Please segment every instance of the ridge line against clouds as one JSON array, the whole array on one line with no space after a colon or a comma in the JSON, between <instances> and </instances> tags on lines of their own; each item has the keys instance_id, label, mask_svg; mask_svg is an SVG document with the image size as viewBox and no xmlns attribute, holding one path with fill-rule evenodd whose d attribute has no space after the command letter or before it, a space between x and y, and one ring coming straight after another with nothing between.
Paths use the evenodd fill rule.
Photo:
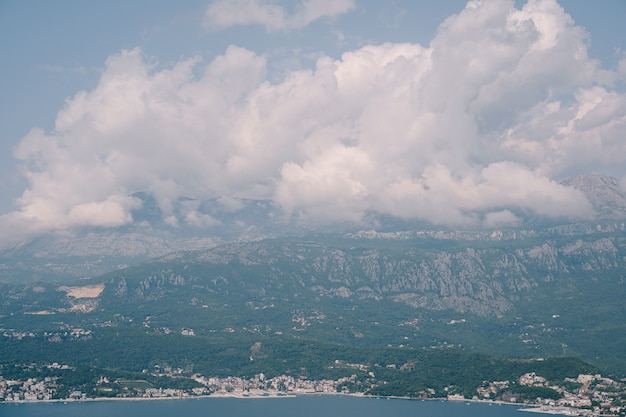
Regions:
<instances>
[{"instance_id":1,"label":"ridge line against clouds","mask_svg":"<svg viewBox=\"0 0 626 417\"><path fill-rule=\"evenodd\" d=\"M141 202L129 195L137 191L153 193L168 224L214 224L196 205L186 205L179 214L173 208L180 197L236 199L240 198L271 199L287 216L313 223L346 221L362 223L370 212L449 225L471 224L492 227L522 223L519 212L548 217L591 217L593 209L582 193L559 184L560 179L580 173L601 172L626 177L626 95L612 86L625 78L626 59L615 69L601 68L599 62L588 57L588 33L576 24L555 0L531 1L518 9L512 1L469 2L467 7L445 20L429 45L394 42L370 44L343 53L339 59L321 55L312 69L289 70L279 81L268 81L269 57L233 44L205 64L200 56L178 60L162 69L138 47L109 56L96 87L76 93L57 114L54 132L33 128L15 148L14 156L21 161L28 187L17 201L17 210L0 216L4 240L22 234L84 226L115 227L133 222L131 213ZM301 10L271 22L274 31L296 27L292 20ZM329 16L333 10L322 8L308 16ZM238 24L267 24L257 18ZM266 7L276 2L247 2Z\"/></svg>"}]
</instances>

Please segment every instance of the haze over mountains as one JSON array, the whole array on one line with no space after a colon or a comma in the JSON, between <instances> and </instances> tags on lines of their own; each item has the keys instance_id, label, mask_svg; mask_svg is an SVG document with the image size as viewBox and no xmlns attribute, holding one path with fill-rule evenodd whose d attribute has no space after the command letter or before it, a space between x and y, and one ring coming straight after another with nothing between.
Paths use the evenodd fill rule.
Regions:
<instances>
[{"instance_id":1,"label":"haze over mountains","mask_svg":"<svg viewBox=\"0 0 626 417\"><path fill-rule=\"evenodd\" d=\"M561 183L567 186L571 186L582 191L593 206L596 213L596 218L601 219L621 219L626 218L626 184L620 184L618 180L611 177L594 174L582 175L567 179Z\"/></svg>"},{"instance_id":2,"label":"haze over mountains","mask_svg":"<svg viewBox=\"0 0 626 417\"><path fill-rule=\"evenodd\" d=\"M315 226L290 218L269 200L222 200L197 201L189 198L178 200L170 215L164 216L155 199L148 193L136 193L131 196L142 203L132 212L133 222L125 226L113 228L78 227L68 231L52 232L27 240L5 245L0 255L3 265L2 281L21 280L64 280L94 276L109 270L140 262L175 251L210 248L225 243L236 241L250 241L283 236L301 236L312 233L359 233L371 236L382 236L379 232L395 232L420 231L434 235L437 233L448 238L459 236L490 240L502 235L514 236L526 234L541 235L541 230L550 227L551 233L570 233L574 230L597 227L595 223L608 224L604 227L620 227L614 221L626 218L626 193L616 178L591 173L567 179L561 184L583 192L594 211L593 217L584 218L546 218L512 208L518 221L512 223L495 221L488 226L483 220L472 226L454 228L370 213L369 218L362 222ZM200 225L189 218L185 219L185 207L191 204L196 208L194 216L202 216L204 225ZM502 212L508 212L510 208L502 207Z\"/></svg>"},{"instance_id":3,"label":"haze over mountains","mask_svg":"<svg viewBox=\"0 0 626 417\"><path fill-rule=\"evenodd\" d=\"M123 320L171 329L182 327L204 335L225 329L271 335L286 334L326 343L338 343L368 348L399 344L406 347L449 346L507 356L577 356L613 373L625 375L626 311L623 301L626 277L626 195L613 177L587 175L565 180L564 184L584 192L597 213L593 219L544 219L529 215L521 225L495 228L452 229L380 217L375 225L355 225L341 229L316 229L282 221L279 211L265 201L245 201L233 211L214 201L201 203L198 211L216 220L213 227L204 229L173 227L165 222L149 196L143 193L144 209L135 213L138 224L113 230L81 229L70 235L50 235L17 245L2 252L2 279L6 284L0 303L13 314L2 319L9 328L42 326L50 320L84 327Z\"/></svg>"}]
</instances>

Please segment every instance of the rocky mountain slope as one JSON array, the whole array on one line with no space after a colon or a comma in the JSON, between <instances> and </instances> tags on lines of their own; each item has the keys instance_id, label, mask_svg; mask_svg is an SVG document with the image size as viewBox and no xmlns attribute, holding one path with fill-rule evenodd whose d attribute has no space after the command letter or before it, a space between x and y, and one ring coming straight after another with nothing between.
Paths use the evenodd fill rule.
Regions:
<instances>
[{"instance_id":1,"label":"rocky mountain slope","mask_svg":"<svg viewBox=\"0 0 626 417\"><path fill-rule=\"evenodd\" d=\"M270 302L276 288L289 287L289 291L320 297L354 299L385 299L428 310L449 310L481 316L498 317L512 309L519 300L532 298L537 291L549 289L557 294L573 286L584 277L590 280L610 277L621 282L626 279L626 238L612 233L599 233L575 239L511 241L488 245L483 242L435 241L430 240L374 242L344 239L338 244L283 239L226 245L198 252L172 254L141 266L142 273L150 275L137 282L134 291L125 290L124 295L142 298L157 296L150 291L165 291L168 281L163 278L177 270L183 283L203 283L208 291L234 291L239 285L249 289L251 298L259 294L269 294L267 300L260 296L255 301ZM111 286L127 274L133 269L112 274ZM182 271L199 270L212 278L212 286L200 275ZM236 280L239 275L250 276L249 281ZM162 277L163 281L151 281L155 276Z\"/></svg>"},{"instance_id":2,"label":"rocky mountain slope","mask_svg":"<svg viewBox=\"0 0 626 417\"><path fill-rule=\"evenodd\" d=\"M5 316L0 318L1 328L19 328L73 326L88 328L126 324L145 326L149 331L173 331L207 335L237 332L272 335L287 334L326 342L372 346L459 346L500 355L555 356L567 352L605 367L626 372L625 354L626 338L626 305L622 302L626 291L626 237L624 231L595 231L576 236L560 235L490 240L453 240L426 236L398 239L396 235L380 238L311 236L307 239L282 238L222 245L210 249L173 253L143 264L63 286L41 283L22 286L4 286L0 300Z\"/></svg>"},{"instance_id":3,"label":"rocky mountain slope","mask_svg":"<svg viewBox=\"0 0 626 417\"><path fill-rule=\"evenodd\" d=\"M567 180L565 184L582 190L598 212L597 220L587 222L535 223L534 227L485 230L448 230L429 227L405 228L387 222L385 227L319 233L283 224L270 204L250 201L234 210L208 203L204 211L217 221L213 229L203 230L170 227L162 223L162 215L146 194L144 211L136 213L139 225L116 230L83 230L64 235L51 235L16 245L0 253L0 327L19 335L34 328L98 328L122 325L146 327L151 332L181 332L210 335L235 333L281 335L356 346L439 347L457 346L500 355L545 356L571 354L626 375L626 303L626 198L616 179L592 175ZM252 224L258 218L266 219L259 225Z\"/></svg>"},{"instance_id":4,"label":"rocky mountain slope","mask_svg":"<svg viewBox=\"0 0 626 417\"><path fill-rule=\"evenodd\" d=\"M598 214L598 218L605 219L622 219L626 218L626 186L620 184L618 180L612 177L595 174L590 174L586 175L582 175L567 179L562 182L563 185L570 186L582 191L586 196Z\"/></svg>"}]
</instances>

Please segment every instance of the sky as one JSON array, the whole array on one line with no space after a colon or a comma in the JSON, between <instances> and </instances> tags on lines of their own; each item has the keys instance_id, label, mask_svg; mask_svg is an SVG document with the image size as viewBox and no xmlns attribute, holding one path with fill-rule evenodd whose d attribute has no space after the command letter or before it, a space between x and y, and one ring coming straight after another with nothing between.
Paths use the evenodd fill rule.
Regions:
<instances>
[{"instance_id":1,"label":"sky","mask_svg":"<svg viewBox=\"0 0 626 417\"><path fill-rule=\"evenodd\" d=\"M139 191L154 194L167 222L174 227L185 224L209 228L214 221L191 204L180 214L172 210L179 198L218 199L227 207L237 207L240 199L270 199L291 219L317 224L364 221L369 212L448 225L476 224L491 227L520 223L519 211L547 217L593 215L591 206L581 193L558 183L566 177L596 172L626 180L626 0L548 0L418 1L408 0L185 0L84 1L0 0L0 122L0 243L12 242L34 234L83 226L116 227L134 222L131 213L142 203L130 195Z\"/></svg>"}]
</instances>

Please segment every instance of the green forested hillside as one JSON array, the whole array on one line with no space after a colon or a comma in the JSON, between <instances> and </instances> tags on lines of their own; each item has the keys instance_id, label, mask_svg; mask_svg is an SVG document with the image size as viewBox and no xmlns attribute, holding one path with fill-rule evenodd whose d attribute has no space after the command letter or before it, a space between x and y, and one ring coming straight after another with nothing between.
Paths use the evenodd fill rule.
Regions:
<instances>
[{"instance_id":1,"label":"green forested hillside","mask_svg":"<svg viewBox=\"0 0 626 417\"><path fill-rule=\"evenodd\" d=\"M165 366L187 374L252 376L260 372L270 375L288 374L315 379L356 374L364 381L374 375L389 382L374 389L377 394L397 395L450 386L467 395L482 380L495 380L538 370L556 377L594 371L616 376L626 375L626 307L623 302L626 254L623 236L615 232L549 239L529 237L502 242L424 238L404 239L374 239L318 236L307 239L279 239L228 245L204 251L175 253L144 264L63 286L44 283L2 286L0 354L4 363L70 363L91 369L141 373ZM363 369L345 364L363 364Z\"/></svg>"}]
</instances>

